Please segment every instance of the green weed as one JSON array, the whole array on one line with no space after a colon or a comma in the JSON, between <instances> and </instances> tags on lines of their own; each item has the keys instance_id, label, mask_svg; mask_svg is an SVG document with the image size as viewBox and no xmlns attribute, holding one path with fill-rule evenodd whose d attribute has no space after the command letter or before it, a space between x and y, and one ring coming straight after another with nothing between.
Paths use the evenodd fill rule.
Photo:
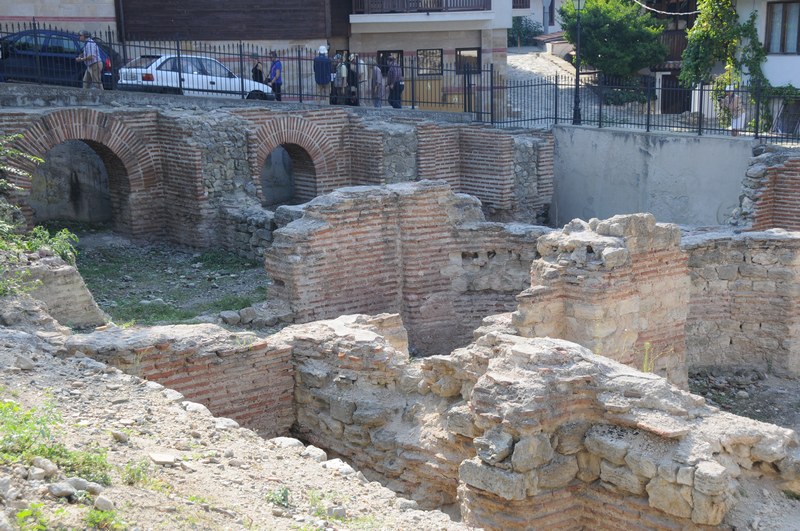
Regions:
<instances>
[{"instance_id":1,"label":"green weed","mask_svg":"<svg viewBox=\"0 0 800 531\"><path fill-rule=\"evenodd\" d=\"M95 509L91 509L85 516L83 520L86 525L91 529L112 530L112 531L125 529L127 526L118 516L115 511L103 511Z\"/></svg>"},{"instance_id":2,"label":"green weed","mask_svg":"<svg viewBox=\"0 0 800 531\"><path fill-rule=\"evenodd\" d=\"M788 499L796 501L800 501L800 493L788 490L784 490L783 492L786 496Z\"/></svg>"},{"instance_id":3,"label":"green weed","mask_svg":"<svg viewBox=\"0 0 800 531\"><path fill-rule=\"evenodd\" d=\"M88 451L72 451L56 440L55 428L61 419L51 404L40 410L33 408L26 410L14 401L0 401L0 463L10 464L18 462L29 463L37 456L49 459L59 466L65 473L79 476L85 479L106 485L110 485L109 466L105 449L93 448Z\"/></svg>"},{"instance_id":4,"label":"green weed","mask_svg":"<svg viewBox=\"0 0 800 531\"><path fill-rule=\"evenodd\" d=\"M48 528L48 521L42 511L44 504L40 503L31 503L25 508L16 513L16 521L21 531L46 531Z\"/></svg>"},{"instance_id":5,"label":"green weed","mask_svg":"<svg viewBox=\"0 0 800 531\"><path fill-rule=\"evenodd\" d=\"M121 475L123 483L127 485L140 485L146 483L150 478L150 463L144 459L137 461L130 461L124 465L123 470Z\"/></svg>"},{"instance_id":6,"label":"green weed","mask_svg":"<svg viewBox=\"0 0 800 531\"><path fill-rule=\"evenodd\" d=\"M286 487L281 487L270 492L266 497L267 501L279 506L284 507L290 507L290 490Z\"/></svg>"}]
</instances>

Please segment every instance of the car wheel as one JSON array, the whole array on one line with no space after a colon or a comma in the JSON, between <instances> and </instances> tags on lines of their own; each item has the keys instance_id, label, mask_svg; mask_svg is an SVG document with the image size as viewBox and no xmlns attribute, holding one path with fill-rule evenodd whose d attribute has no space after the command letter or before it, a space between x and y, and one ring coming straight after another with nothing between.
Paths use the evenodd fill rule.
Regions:
<instances>
[{"instance_id":1,"label":"car wheel","mask_svg":"<svg viewBox=\"0 0 800 531\"><path fill-rule=\"evenodd\" d=\"M267 94L261 91L255 90L256 91L251 91L246 97L246 99L251 100L266 100L268 99Z\"/></svg>"}]
</instances>

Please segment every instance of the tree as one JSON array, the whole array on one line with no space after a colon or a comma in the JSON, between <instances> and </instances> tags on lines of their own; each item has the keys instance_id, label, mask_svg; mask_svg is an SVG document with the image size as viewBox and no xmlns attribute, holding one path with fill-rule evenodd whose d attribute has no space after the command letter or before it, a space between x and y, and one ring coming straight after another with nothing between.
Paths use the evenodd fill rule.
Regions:
<instances>
[{"instance_id":1,"label":"tree","mask_svg":"<svg viewBox=\"0 0 800 531\"><path fill-rule=\"evenodd\" d=\"M719 63L724 64L725 72L716 81L717 89L728 84L741 82L746 75L753 84L768 85L762 71L761 66L766 59L766 53L758 38L756 27L756 12L752 13L748 21L740 24L733 0L698 0L699 14L694 25L687 33L687 47L682 54L682 68L679 78L682 85L689 87L710 80L712 68Z\"/></svg>"},{"instance_id":2,"label":"tree","mask_svg":"<svg viewBox=\"0 0 800 531\"><path fill-rule=\"evenodd\" d=\"M534 45L534 38L543 33L543 29L541 24L529 17L512 17L512 27L508 29L508 38L509 44L515 43L516 47Z\"/></svg>"},{"instance_id":3,"label":"tree","mask_svg":"<svg viewBox=\"0 0 800 531\"><path fill-rule=\"evenodd\" d=\"M659 40L662 29L661 23L638 5L629 0L586 0L585 6L581 12L580 50L582 59L607 75L623 77L630 77L641 69L661 63L665 60L668 50ZM574 43L576 34L576 12L572 2L564 2L559 10L564 35L568 42Z\"/></svg>"}]
</instances>

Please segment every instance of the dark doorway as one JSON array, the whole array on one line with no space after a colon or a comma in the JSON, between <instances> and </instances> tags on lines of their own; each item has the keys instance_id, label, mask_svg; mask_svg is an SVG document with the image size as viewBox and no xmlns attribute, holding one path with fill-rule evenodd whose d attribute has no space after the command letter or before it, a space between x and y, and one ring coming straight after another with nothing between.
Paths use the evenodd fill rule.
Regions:
<instances>
[{"instance_id":1,"label":"dark doorway","mask_svg":"<svg viewBox=\"0 0 800 531\"><path fill-rule=\"evenodd\" d=\"M691 110L691 91L680 86L676 73L668 76L663 76L661 80L661 114L679 114Z\"/></svg>"}]
</instances>

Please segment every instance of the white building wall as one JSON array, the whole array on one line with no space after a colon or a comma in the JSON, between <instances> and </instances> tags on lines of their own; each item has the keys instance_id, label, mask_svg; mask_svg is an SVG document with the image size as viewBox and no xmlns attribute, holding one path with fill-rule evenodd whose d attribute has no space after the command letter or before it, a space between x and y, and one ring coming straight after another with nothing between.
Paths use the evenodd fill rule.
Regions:
<instances>
[{"instance_id":1,"label":"white building wall","mask_svg":"<svg viewBox=\"0 0 800 531\"><path fill-rule=\"evenodd\" d=\"M69 31L77 31L84 29L94 33L98 33L109 28L116 29L114 0L0 0L0 24L31 23L35 17L36 22L40 24L62 28Z\"/></svg>"}]
</instances>

